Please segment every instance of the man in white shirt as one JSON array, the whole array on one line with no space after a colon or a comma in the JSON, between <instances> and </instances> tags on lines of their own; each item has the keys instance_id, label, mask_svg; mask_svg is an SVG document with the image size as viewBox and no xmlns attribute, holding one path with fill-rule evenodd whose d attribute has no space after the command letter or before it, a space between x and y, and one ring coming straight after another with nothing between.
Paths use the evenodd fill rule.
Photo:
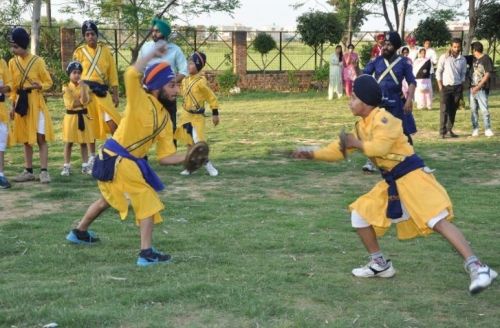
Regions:
<instances>
[{"instance_id":1,"label":"man in white shirt","mask_svg":"<svg viewBox=\"0 0 500 328\"><path fill-rule=\"evenodd\" d=\"M173 43L167 40L171 33L171 25L166 21L155 17L152 22L152 40L145 43L141 48L138 55L138 59L142 58L153 50L156 42L163 40L162 42L167 41L167 51L162 57L155 58L148 63L148 66L163 61L169 62L172 69L176 75L176 82L180 83L184 77L188 75L187 64L186 57L180 47ZM174 131L176 128L176 120L177 106L176 101L170 101L167 99L159 99L163 106L167 109L170 114Z\"/></svg>"},{"instance_id":2,"label":"man in white shirt","mask_svg":"<svg viewBox=\"0 0 500 328\"><path fill-rule=\"evenodd\" d=\"M436 70L436 78L439 90L441 92L440 135L443 140L448 135L454 138L459 137L452 131L456 112L459 106L459 102L462 98L463 84L465 80L467 68L466 60L461 54L461 39L455 38L451 42L451 46L448 52L440 56Z\"/></svg>"}]
</instances>

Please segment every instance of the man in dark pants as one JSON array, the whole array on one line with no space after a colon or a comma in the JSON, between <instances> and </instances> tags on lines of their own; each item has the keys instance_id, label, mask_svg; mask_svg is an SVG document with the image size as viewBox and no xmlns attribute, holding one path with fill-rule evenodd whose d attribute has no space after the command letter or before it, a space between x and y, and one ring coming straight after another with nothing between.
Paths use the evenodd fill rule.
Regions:
<instances>
[{"instance_id":1,"label":"man in dark pants","mask_svg":"<svg viewBox=\"0 0 500 328\"><path fill-rule=\"evenodd\" d=\"M440 120L440 135L444 140L448 135L454 138L459 136L452 131L454 125L456 112L459 106L459 103L462 97L463 85L466 76L467 66L465 57L461 55L461 39L455 38L451 42L451 46L448 52L442 55L439 59L436 71L436 78L439 90L441 93Z\"/></svg>"}]
</instances>

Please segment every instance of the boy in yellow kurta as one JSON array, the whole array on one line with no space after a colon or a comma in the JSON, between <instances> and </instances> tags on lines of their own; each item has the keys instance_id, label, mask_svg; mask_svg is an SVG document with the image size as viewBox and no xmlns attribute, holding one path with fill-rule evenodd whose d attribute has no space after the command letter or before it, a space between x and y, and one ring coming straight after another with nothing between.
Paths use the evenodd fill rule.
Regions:
<instances>
[{"instance_id":1,"label":"boy in yellow kurta","mask_svg":"<svg viewBox=\"0 0 500 328\"><path fill-rule=\"evenodd\" d=\"M397 223L397 231L399 239L406 239L426 235L434 231L439 232L458 252L465 260L465 269L470 273L471 283L469 287L470 294L475 294L488 287L498 274L480 261L475 255L459 229L450 222L453 214L451 202L445 190L437 181L432 173L414 151L403 131L401 121L383 109L377 108L382 99L380 87L371 75L362 75L354 81L354 92L351 98L350 107L354 115L362 118L356 124L354 132L322 149L314 151L295 151L293 157L300 158L334 161L344 159L344 150L350 151L361 150L380 170L384 181L377 183L373 189L359 198L349 206L352 225L356 230L372 259L366 266L352 270L354 276L366 278L375 277L389 278L394 276L396 272L391 261L382 255L376 236L382 236L392 223Z\"/></svg>"},{"instance_id":2,"label":"boy in yellow kurta","mask_svg":"<svg viewBox=\"0 0 500 328\"><path fill-rule=\"evenodd\" d=\"M52 81L43 59L29 53L27 49L30 41L29 34L22 28L16 28L12 31L10 39L11 49L14 56L9 62L9 68L13 81L13 87L10 95L13 105L11 116L14 120L13 142L24 144L25 170L12 181L23 182L36 180L32 169L33 146L36 142L39 147L41 170L39 177L40 183L50 183L50 177L47 170L48 164L48 146L47 141L54 141L54 135L52 121L42 93L52 87Z\"/></svg>"},{"instance_id":3,"label":"boy in yellow kurta","mask_svg":"<svg viewBox=\"0 0 500 328\"><path fill-rule=\"evenodd\" d=\"M4 174L4 155L8 142L7 143L8 138L9 116L7 108L5 102L7 98L7 94L11 91L12 87L12 80L10 72L5 61L0 58L0 189L6 189L11 187L10 183Z\"/></svg>"},{"instance_id":4,"label":"boy in yellow kurta","mask_svg":"<svg viewBox=\"0 0 500 328\"><path fill-rule=\"evenodd\" d=\"M215 93L211 90L205 77L200 75L200 71L204 66L206 62L206 58L205 54L198 52L194 52L190 58L188 64L188 68L189 76L182 80L181 92L183 97L183 110L181 114L178 126L175 133L175 139L181 141L189 147L200 141L206 141L205 132L205 103L209 104L212 111L212 120L215 127L219 124L219 107ZM218 176L218 171L213 165L210 160L204 165L210 176ZM190 174L189 170L185 170L180 173L185 176Z\"/></svg>"},{"instance_id":5,"label":"boy in yellow kurta","mask_svg":"<svg viewBox=\"0 0 500 328\"><path fill-rule=\"evenodd\" d=\"M152 52L137 61L133 66L128 68L125 74L125 82L127 103L123 119L112 138L107 140L96 160L92 174L99 180L98 184L102 197L91 205L75 229L68 234L67 240L76 244L92 244L99 240L93 232L87 231L90 224L110 205L118 211L122 220L127 217L129 201L135 213L136 221L140 228L141 246L137 265L146 266L158 263L168 263L171 259L170 255L161 253L152 247L152 237L153 225L162 221L160 211L165 208L157 193L164 186L144 158L155 144L159 164L166 165L183 163L185 155L176 154L176 148L173 141L173 131L169 114L159 101L159 97L175 101L178 91L178 87L175 81L175 75L167 62L157 63L149 67L144 74L144 80L142 72L148 62L155 57L160 57L166 50L165 43L158 43Z\"/></svg>"},{"instance_id":6,"label":"boy in yellow kurta","mask_svg":"<svg viewBox=\"0 0 500 328\"><path fill-rule=\"evenodd\" d=\"M81 173L86 174L90 174L88 163L88 153L87 144L93 142L95 138L91 126L87 108L90 98L89 87L81 80L82 66L79 62L74 61L69 63L66 71L69 76L70 82L63 87L63 97L66 113L63 120L63 134L62 138L64 143L64 164L61 172L61 176L69 176L71 169L71 156L73 143L79 143L80 147L82 159Z\"/></svg>"},{"instance_id":7,"label":"boy in yellow kurta","mask_svg":"<svg viewBox=\"0 0 500 328\"><path fill-rule=\"evenodd\" d=\"M83 67L82 78L89 86L91 90L91 98L88 107L89 115L91 119L91 125L94 133L95 139L101 140L105 140L108 133L113 134L121 120L121 116L117 109L119 104L118 83L118 75L114 59L108 47L104 44L98 42L98 29L96 24L91 21L85 21L82 26L82 34L85 40L85 44L80 46L74 50L73 59L81 63ZM91 142L90 147L91 155L89 159L89 165L92 166L95 153L95 142Z\"/></svg>"}]
</instances>

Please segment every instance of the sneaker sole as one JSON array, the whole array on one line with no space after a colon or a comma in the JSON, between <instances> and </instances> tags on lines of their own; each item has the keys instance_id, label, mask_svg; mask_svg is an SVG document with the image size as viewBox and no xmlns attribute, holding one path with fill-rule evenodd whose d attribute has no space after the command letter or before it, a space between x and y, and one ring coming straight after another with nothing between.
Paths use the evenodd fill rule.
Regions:
<instances>
[{"instance_id":1,"label":"sneaker sole","mask_svg":"<svg viewBox=\"0 0 500 328\"><path fill-rule=\"evenodd\" d=\"M66 237L66 240L76 245L93 245L97 243L98 243L98 241L90 242L83 241L78 239L74 233L70 232Z\"/></svg>"},{"instance_id":2,"label":"sneaker sole","mask_svg":"<svg viewBox=\"0 0 500 328\"><path fill-rule=\"evenodd\" d=\"M166 261L160 261L152 262L145 260L141 260L143 259L139 258L136 263L137 265L141 267L145 267L160 264L168 264L172 263L172 258Z\"/></svg>"}]
</instances>

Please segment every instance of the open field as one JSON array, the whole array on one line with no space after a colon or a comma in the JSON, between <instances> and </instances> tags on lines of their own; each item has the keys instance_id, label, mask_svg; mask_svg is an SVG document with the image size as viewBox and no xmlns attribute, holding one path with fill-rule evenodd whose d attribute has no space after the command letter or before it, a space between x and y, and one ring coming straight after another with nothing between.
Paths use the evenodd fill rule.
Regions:
<instances>
[{"instance_id":1,"label":"open field","mask_svg":"<svg viewBox=\"0 0 500 328\"><path fill-rule=\"evenodd\" d=\"M246 93L221 100L221 123L216 129L209 125L208 134L214 163L221 175L213 179L201 172L189 177L180 176L181 167L158 167L153 154L150 158L168 188L160 195L167 207L163 214L165 222L155 228L155 247L173 254L174 264L145 268L135 266L140 238L132 216L122 223L115 211L109 210L92 226L103 242L92 247L76 247L65 242L65 236L99 194L94 180L78 173L80 164L78 146L73 153L73 176L62 178L59 174L62 164L62 142L51 143L49 164L53 182L46 186L36 183L15 184L10 190L0 191L0 327L40 327L54 321L61 327L440 327L497 327L500 320L500 281L478 296L468 296L469 276L463 271L462 260L439 235L402 242L397 240L393 230L380 241L384 251L393 261L398 272L395 278L387 280L361 280L350 276L351 269L366 263L366 254L350 224L347 205L369 189L381 177L362 174L360 168L366 159L358 153L350 162L326 163L291 160L281 153L300 145L324 145L336 137L342 127L352 128L354 120L345 100L327 102L325 93ZM415 138L416 148L448 191L454 203L456 221L483 261L500 270L500 222L499 218L500 166L500 93L495 92L490 101L495 138L470 138L470 111L458 111L455 132L462 136L455 140L438 138L439 113L437 98L432 111L415 111L419 132ZM6 175L11 178L23 169L22 151L20 146L8 149ZM59 138L63 110L61 100L49 98L49 105ZM38 174L38 159L35 155L35 169Z\"/></svg>"}]
</instances>

